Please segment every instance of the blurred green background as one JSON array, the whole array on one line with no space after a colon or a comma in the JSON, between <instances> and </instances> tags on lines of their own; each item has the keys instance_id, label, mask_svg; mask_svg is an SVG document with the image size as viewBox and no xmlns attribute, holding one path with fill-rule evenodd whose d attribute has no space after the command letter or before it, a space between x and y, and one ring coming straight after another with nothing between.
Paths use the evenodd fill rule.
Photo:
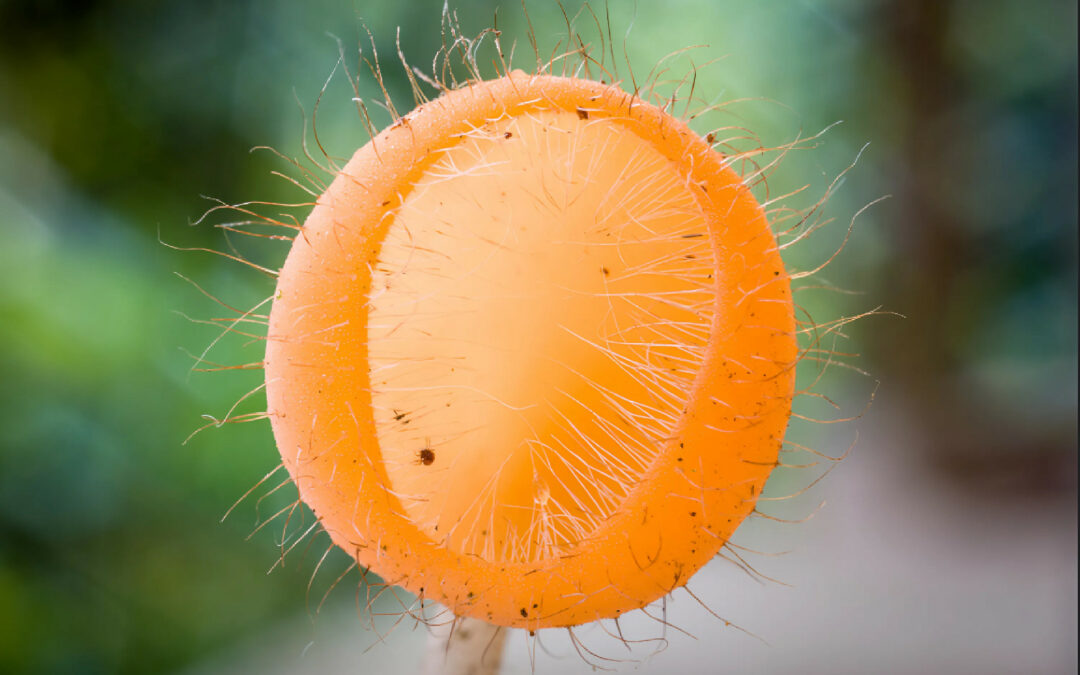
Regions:
<instances>
[{"instance_id":1,"label":"blurred green background","mask_svg":"<svg viewBox=\"0 0 1080 675\"><path fill-rule=\"evenodd\" d=\"M183 2L0 0L0 673L267 672L250 657L268 636L291 635L280 672L305 670L304 645L333 642L313 607L346 562L333 554L309 594L307 582L326 545L321 538L267 576L278 559L282 520L248 538L258 520L291 502L284 488L258 504L249 498L221 523L225 511L277 464L269 426L263 422L207 430L182 444L208 413L220 419L240 396L259 384L260 371L192 372L192 353L202 353L221 329L199 321L230 315L183 278L236 307L250 308L270 293L270 279L221 257L166 246L228 250L233 243L263 262L283 259L284 248L229 241L211 224L192 225L216 199L296 202L306 196L270 173L290 168L260 145L300 157L302 128L338 54L336 35L351 53L371 29L384 62L387 85L401 109L410 107L409 85L393 57L396 27L409 61L426 67L440 42L440 2ZM881 196L892 196L860 217L843 256L823 273L828 282L862 293L806 297L816 316L828 318L881 306L907 318L873 317L851 327L858 362L882 382L875 404L861 422L860 450L824 485L876 485L886 473L922 487L896 489L895 513L915 513L927 494L948 499L908 531L938 537L926 547L942 553L986 541L978 554L943 559L888 595L920 594L920 579L976 578L971 597L996 597L1018 584L1021 604L966 606L948 599L924 612L1003 612L1010 619L965 648L959 632L945 661L930 663L882 653L880 670L787 644L809 672L916 672L976 672L977 652L1006 672L1064 672L1076 665L1077 197L1077 7L1071 0L811 0L752 3L712 0L631 3L611 0L607 6L618 43L641 73L673 49L701 44L695 63L723 56L696 84L707 100L754 99L739 109L744 123L773 145L841 121L812 151L794 154L775 178L777 189L809 182L815 196L870 143L828 208L838 222L795 253L804 268L829 256L856 210ZM332 155L347 156L365 139L343 80L337 79L319 110L320 136ZM464 33L477 33L497 14L504 41L519 40L519 65L530 67L526 24L517 2L457 2ZM537 33L549 47L567 30L557 6L536 0L528 8ZM214 364L258 362L260 342L230 338L206 354ZM897 611L897 622L864 649L895 643L922 615ZM848 564L892 555L895 537L848 553ZM357 581L351 576L328 603L350 615ZM1013 567L980 567L994 556L1020 549L1036 552ZM838 391L858 411L873 381ZM809 431L823 450L842 449L851 438ZM869 508L878 493L869 489L832 510ZM994 643L1007 635L1019 646L1008 650L1021 661L997 660ZM799 626L822 635L845 628L818 623L809 611ZM971 517L961 528L934 534L955 513ZM1050 580L1042 595L1021 590L1041 574ZM348 668L365 672L359 637ZM1072 640L1021 627L1055 625ZM1048 538L1031 544L1015 537L1037 530ZM258 392L237 411L258 411ZM684 672L713 672L714 664L698 663ZM368 76L361 95L378 99ZM306 526L298 511L288 531ZM754 631L770 635L767 618Z\"/></svg>"}]
</instances>

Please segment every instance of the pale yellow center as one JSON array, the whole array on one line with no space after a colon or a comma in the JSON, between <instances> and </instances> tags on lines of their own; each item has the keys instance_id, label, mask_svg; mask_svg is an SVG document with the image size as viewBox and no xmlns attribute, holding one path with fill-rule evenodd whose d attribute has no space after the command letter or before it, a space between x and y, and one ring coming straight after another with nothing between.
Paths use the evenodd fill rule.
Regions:
<instances>
[{"instance_id":1,"label":"pale yellow center","mask_svg":"<svg viewBox=\"0 0 1080 675\"><path fill-rule=\"evenodd\" d=\"M670 437L700 364L711 321L713 259L703 215L684 177L654 149L617 122L567 113L543 112L489 123L440 153L395 214L372 277L369 334L372 391L378 439L392 489L410 519L450 549L491 560L529 561L565 554L617 509Z\"/></svg>"}]
</instances>

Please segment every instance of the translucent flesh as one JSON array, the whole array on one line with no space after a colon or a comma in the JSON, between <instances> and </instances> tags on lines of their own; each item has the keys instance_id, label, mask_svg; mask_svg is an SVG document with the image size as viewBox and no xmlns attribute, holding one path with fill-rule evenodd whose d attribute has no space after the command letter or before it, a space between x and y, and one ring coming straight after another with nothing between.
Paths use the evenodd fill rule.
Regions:
<instances>
[{"instance_id":1,"label":"translucent flesh","mask_svg":"<svg viewBox=\"0 0 1080 675\"><path fill-rule=\"evenodd\" d=\"M375 425L387 475L410 520L451 549L492 561L526 561L560 556L585 539L625 500L671 435L701 361L711 321L713 261L704 216L684 179L658 151L622 126L565 112L546 111L487 124L437 157L396 212L372 275L368 337Z\"/></svg>"}]
</instances>

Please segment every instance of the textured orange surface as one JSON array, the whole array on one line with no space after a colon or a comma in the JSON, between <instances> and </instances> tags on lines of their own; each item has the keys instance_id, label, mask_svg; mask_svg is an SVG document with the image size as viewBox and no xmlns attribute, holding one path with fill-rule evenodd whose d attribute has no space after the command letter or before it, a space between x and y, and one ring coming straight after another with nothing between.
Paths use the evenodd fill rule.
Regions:
<instances>
[{"instance_id":1,"label":"textured orange surface","mask_svg":"<svg viewBox=\"0 0 1080 675\"><path fill-rule=\"evenodd\" d=\"M750 511L774 465L790 412L797 350L789 281L761 208L722 157L680 121L609 84L517 72L448 93L407 115L359 150L312 210L282 269L272 311L266 365L269 410L282 460L334 542L386 580L468 616L524 628L574 625L634 610L681 586L719 550Z\"/></svg>"}]
</instances>

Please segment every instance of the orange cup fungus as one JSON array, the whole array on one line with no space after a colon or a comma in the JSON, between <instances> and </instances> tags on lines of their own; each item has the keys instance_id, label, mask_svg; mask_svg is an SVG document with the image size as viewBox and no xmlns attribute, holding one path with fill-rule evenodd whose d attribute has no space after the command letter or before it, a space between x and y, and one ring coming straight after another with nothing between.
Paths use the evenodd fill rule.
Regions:
<instances>
[{"instance_id":1,"label":"orange cup fungus","mask_svg":"<svg viewBox=\"0 0 1080 675\"><path fill-rule=\"evenodd\" d=\"M791 409L797 352L790 284L763 210L723 156L674 116L607 83L518 72L447 92L401 118L356 153L321 197L297 237L280 275L271 313L265 367L269 411L283 463L334 543L385 580L470 618L533 630L621 616L680 587L721 549L753 507L777 458Z\"/></svg>"}]
</instances>

